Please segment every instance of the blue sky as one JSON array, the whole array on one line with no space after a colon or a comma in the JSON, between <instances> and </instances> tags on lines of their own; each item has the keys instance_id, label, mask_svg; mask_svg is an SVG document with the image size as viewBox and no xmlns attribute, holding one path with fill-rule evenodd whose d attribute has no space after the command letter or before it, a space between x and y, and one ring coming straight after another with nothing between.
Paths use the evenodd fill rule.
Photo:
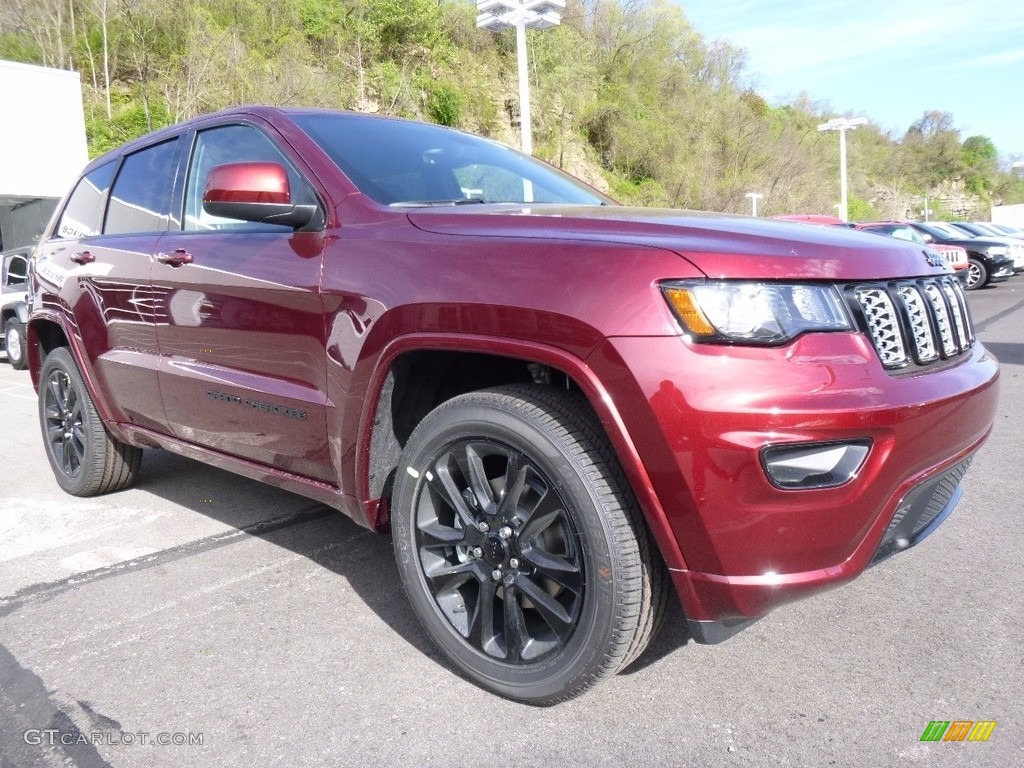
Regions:
<instances>
[{"instance_id":1,"label":"blue sky","mask_svg":"<svg viewBox=\"0 0 1024 768\"><path fill-rule=\"evenodd\" d=\"M952 113L963 138L979 134L993 139L1003 161L1024 160L1024 0L803 0L677 0L693 26L707 39L723 38L748 51L747 75L760 93L773 103L807 91L813 99L830 103L835 113L868 117L874 125L899 136L928 109Z\"/></svg>"}]
</instances>

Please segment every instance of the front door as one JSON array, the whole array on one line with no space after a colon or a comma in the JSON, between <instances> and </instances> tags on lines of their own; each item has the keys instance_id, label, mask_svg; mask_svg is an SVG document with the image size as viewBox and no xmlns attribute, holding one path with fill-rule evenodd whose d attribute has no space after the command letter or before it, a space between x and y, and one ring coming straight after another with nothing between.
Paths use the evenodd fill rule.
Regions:
<instances>
[{"instance_id":1,"label":"front door","mask_svg":"<svg viewBox=\"0 0 1024 768\"><path fill-rule=\"evenodd\" d=\"M252 125L238 124L213 127L196 133L185 182L182 230L168 233L159 240L153 274L154 289L167 298L156 324L161 356L160 383L169 424L175 435L218 451L315 479L335 480L327 447L325 323L320 291L323 233L294 231L289 227L239 221L212 216L203 211L202 198L207 173L216 165L264 160L283 164L289 171L293 200L317 203L311 187L270 136Z\"/></svg>"}]
</instances>

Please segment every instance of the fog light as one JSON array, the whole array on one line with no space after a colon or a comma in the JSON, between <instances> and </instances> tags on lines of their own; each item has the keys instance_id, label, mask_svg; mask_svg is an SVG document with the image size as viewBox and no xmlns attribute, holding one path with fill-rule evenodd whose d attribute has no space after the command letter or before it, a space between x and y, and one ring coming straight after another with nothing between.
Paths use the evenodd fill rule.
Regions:
<instances>
[{"instance_id":1,"label":"fog light","mask_svg":"<svg viewBox=\"0 0 1024 768\"><path fill-rule=\"evenodd\" d=\"M761 452L761 459L766 472L773 485L782 489L816 489L836 487L848 482L856 476L862 467L871 447L871 441L866 439L846 442L789 444L765 447Z\"/></svg>"}]
</instances>

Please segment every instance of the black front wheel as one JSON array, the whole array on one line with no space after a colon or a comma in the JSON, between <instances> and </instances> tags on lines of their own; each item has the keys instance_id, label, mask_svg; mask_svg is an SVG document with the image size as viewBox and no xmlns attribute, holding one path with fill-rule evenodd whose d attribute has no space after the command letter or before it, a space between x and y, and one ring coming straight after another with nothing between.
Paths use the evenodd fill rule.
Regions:
<instances>
[{"instance_id":1,"label":"black front wheel","mask_svg":"<svg viewBox=\"0 0 1024 768\"><path fill-rule=\"evenodd\" d=\"M438 647L471 680L503 696L534 703L552 703L575 696L632 661L650 639L665 599L664 567L651 545L637 506L605 436L584 399L570 393L538 387L510 387L462 395L442 405L424 419L407 444L395 483L392 523L399 572L415 612Z\"/></svg>"},{"instance_id":2,"label":"black front wheel","mask_svg":"<svg viewBox=\"0 0 1024 768\"><path fill-rule=\"evenodd\" d=\"M97 411L71 354L66 348L60 347L51 352L45 360L40 374L39 395L39 416L47 456L57 482L64 491L77 496L90 496L122 489L133 483L141 464L142 450L119 441L107 431Z\"/></svg>"}]
</instances>

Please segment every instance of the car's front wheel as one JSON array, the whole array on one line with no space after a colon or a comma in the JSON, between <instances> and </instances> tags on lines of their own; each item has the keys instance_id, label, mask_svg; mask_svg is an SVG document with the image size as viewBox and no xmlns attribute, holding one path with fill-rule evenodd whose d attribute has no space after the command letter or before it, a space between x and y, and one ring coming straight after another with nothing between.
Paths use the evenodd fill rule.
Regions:
<instances>
[{"instance_id":1,"label":"car's front wheel","mask_svg":"<svg viewBox=\"0 0 1024 768\"><path fill-rule=\"evenodd\" d=\"M983 287L988 281L989 277L988 272L984 264L980 260L970 257L967 271L966 286L966 290L974 290Z\"/></svg>"},{"instance_id":2,"label":"car's front wheel","mask_svg":"<svg viewBox=\"0 0 1024 768\"><path fill-rule=\"evenodd\" d=\"M4 327L4 341L9 364L16 370L24 370L27 366L27 342L22 323L15 317L10 317Z\"/></svg>"},{"instance_id":3,"label":"car's front wheel","mask_svg":"<svg viewBox=\"0 0 1024 768\"><path fill-rule=\"evenodd\" d=\"M77 496L90 496L122 489L133 483L141 464L142 450L119 441L108 432L101 420L72 355L65 347L54 349L46 358L40 374L39 393L39 416L47 456L57 482L64 491Z\"/></svg>"},{"instance_id":4,"label":"car's front wheel","mask_svg":"<svg viewBox=\"0 0 1024 768\"><path fill-rule=\"evenodd\" d=\"M533 703L552 703L575 696L618 670L642 652L659 620L666 597L665 571L607 439L583 398L563 391L537 387L507 387L461 395L438 407L417 427L406 446L393 490L392 525L399 573L414 609L436 646L471 680L503 696Z\"/></svg>"}]
</instances>

